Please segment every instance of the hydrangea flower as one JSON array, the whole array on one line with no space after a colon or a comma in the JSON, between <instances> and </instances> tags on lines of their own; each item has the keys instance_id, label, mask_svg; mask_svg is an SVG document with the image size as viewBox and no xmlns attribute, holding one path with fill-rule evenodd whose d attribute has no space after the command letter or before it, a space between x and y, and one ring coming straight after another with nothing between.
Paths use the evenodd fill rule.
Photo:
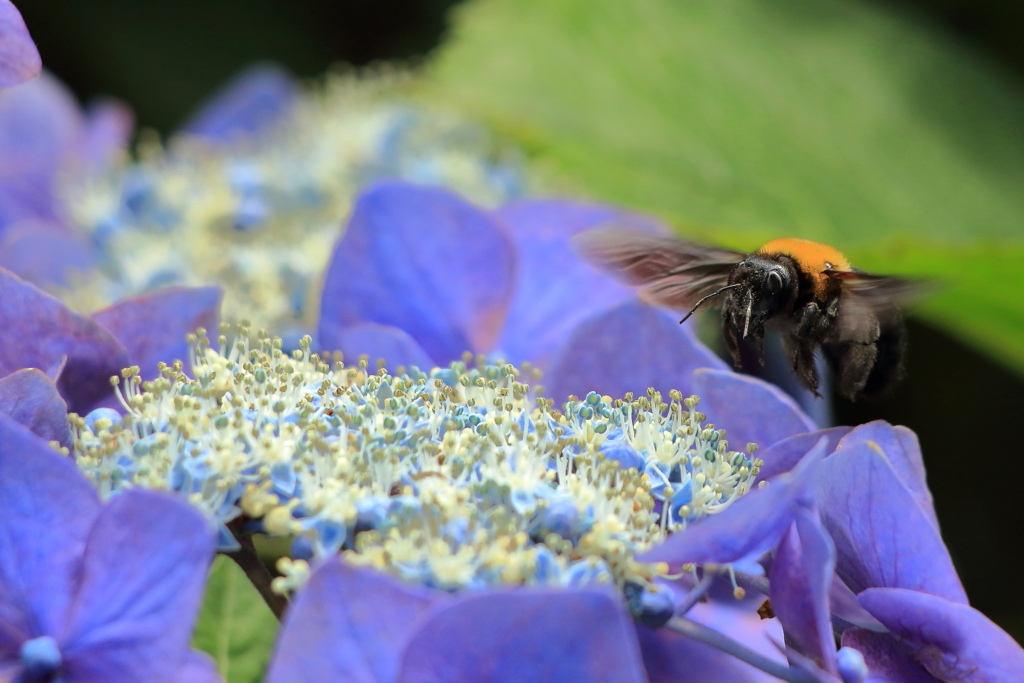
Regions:
<instances>
[{"instance_id":1,"label":"hydrangea flower","mask_svg":"<svg viewBox=\"0 0 1024 683\"><path fill-rule=\"evenodd\" d=\"M368 372L366 362L333 368L309 350L309 339L289 358L271 338L250 346L248 329L241 328L233 342L223 333L214 346L202 333L193 339L192 380L179 364L163 367L159 380L143 381L131 370L124 374L124 417L98 411L83 418L72 415L76 460L105 498L136 486L176 490L221 525L221 549L231 552L233 539L254 531L294 537L292 559L282 559L274 588L281 593L301 589L293 615L300 636L283 636L276 676L290 676L289 668L344 667L334 672L398 671L400 655L430 669L422 653L433 651L434 626L418 632L425 640L414 646L409 612L435 608L443 630L475 631L484 653L509 647L508 628L537 616L550 626L518 641L525 647L554 652L549 639L571 638L575 648L592 648L615 634L622 645L601 655L608 667L590 667L591 674L666 677L679 675L678 653L688 653L702 664L690 673L739 669L737 680L757 680L756 671L698 643L678 645L626 617L657 626L670 618L689 582L676 588L659 580L664 568L634 561L634 554L742 501L758 473L761 461L729 449L722 430L702 423L696 400L672 390L666 402L657 391L616 401L593 392L557 411L517 378L517 370L470 357L427 375L414 367L405 375ZM762 651L761 657L785 670L751 607L744 614L729 608L697 608L698 619L725 627ZM382 617L347 646L330 641L369 608ZM509 625L480 630L479 615L497 609L509 615ZM457 676L468 676L479 663L466 648ZM568 616L603 615L588 632ZM585 675L577 658L568 658L565 676ZM302 589L310 574L309 561L320 565L309 589ZM551 653L533 662L540 670L549 670ZM337 599L325 601L323 591L335 596L338 581L346 586ZM362 658L348 657L346 648L366 650ZM777 421L769 401L763 420ZM388 629L404 628L392 643ZM507 585L533 588L508 593ZM331 560L340 550L345 564Z\"/></svg>"},{"instance_id":2,"label":"hydrangea flower","mask_svg":"<svg viewBox=\"0 0 1024 683\"><path fill-rule=\"evenodd\" d=\"M45 442L0 413L0 500L4 500L4 513L0 518L0 676L3 680L130 683L152 681L194 683L218 680L207 657L190 652L189 643L213 549L213 535L207 521L195 510L166 494L141 490L127 491L103 505L95 490L69 459L56 454Z\"/></svg>"},{"instance_id":3,"label":"hydrangea flower","mask_svg":"<svg viewBox=\"0 0 1024 683\"><path fill-rule=\"evenodd\" d=\"M41 71L41 59L37 49L17 8L8 0L0 0L0 89L17 85L36 77Z\"/></svg>"},{"instance_id":4,"label":"hydrangea flower","mask_svg":"<svg viewBox=\"0 0 1024 683\"><path fill-rule=\"evenodd\" d=\"M192 380L180 363L162 367L159 379L144 382L134 368L124 372L123 417L104 409L72 419L75 457L105 497L134 486L179 490L224 525L244 513L273 534L297 534L306 556L325 557L346 546L353 562L384 568L408 579L444 588L464 588L510 581L584 585L602 575L623 584L628 577L647 580L652 572L615 555L650 545L668 532L726 508L751 487L760 465L751 456L729 451L722 430L701 426L695 398L685 399L674 389L667 402L654 390L640 399L615 400L592 393L557 410L546 399L536 399L513 367L460 362L427 374L414 368L407 375L369 374L365 364L331 367L310 350L308 337L292 358L280 351L280 340L264 339L251 346L244 326L233 344L222 334L215 352L206 336L193 337ZM562 539L539 560L533 544L553 534ZM587 562L567 563L582 543ZM390 543L392 530L402 533L407 545Z\"/></svg>"},{"instance_id":5,"label":"hydrangea flower","mask_svg":"<svg viewBox=\"0 0 1024 683\"><path fill-rule=\"evenodd\" d=\"M121 159L133 129L133 116L127 106L115 100L99 100L83 113L70 91L51 75L45 73L35 81L0 92L0 265L39 284L54 286L65 284L69 269L78 271L95 267L97 253L89 238L76 230L68 209L60 197L64 183L82 182L91 175L104 172Z\"/></svg>"},{"instance_id":6,"label":"hydrangea flower","mask_svg":"<svg viewBox=\"0 0 1024 683\"><path fill-rule=\"evenodd\" d=\"M171 288L121 301L90 316L77 315L59 301L0 267L0 317L5 323L0 329L0 379L27 368L39 369L52 379L71 410L85 412L113 398L109 379L133 363L141 367L143 377L157 376L157 358L188 358L185 334L199 325L217 325L220 291L216 288ZM0 391L16 392L11 383Z\"/></svg>"},{"instance_id":7,"label":"hydrangea flower","mask_svg":"<svg viewBox=\"0 0 1024 683\"><path fill-rule=\"evenodd\" d=\"M119 154L131 132L130 116L118 124L113 105L99 108L84 119L67 91L50 76L32 90L14 89L0 103L0 159L19 158L8 178L0 169L0 234L8 212L24 218L5 240L0 264L57 295L76 311L91 312L120 299L170 285L222 285L229 318L256 314L255 324L282 332L293 345L301 335L314 330L323 269L356 190L376 177L395 177L447 185L490 205L519 195L524 182L517 155L491 141L484 130L447 113L412 104L400 94L409 77L384 71L373 76L327 75L322 83L303 89L280 67L259 65L246 71L203 106L164 147L151 131L140 131L135 161L129 163ZM94 141L82 151L81 137ZM115 163L94 163L95 156Z\"/></svg>"},{"instance_id":8,"label":"hydrangea flower","mask_svg":"<svg viewBox=\"0 0 1024 683\"><path fill-rule=\"evenodd\" d=\"M639 558L645 561L667 561L672 567L687 562L727 562L775 549L764 590L798 656L847 681L862 681L867 671L871 681L1013 681L1024 668L1024 652L1014 640L969 604L939 532L917 439L910 430L875 421L855 428L837 428L793 436L762 452L768 489L750 494L720 516L707 519ZM728 540L715 546L700 542L703 537ZM835 637L841 634L842 650L835 651Z\"/></svg>"}]
</instances>

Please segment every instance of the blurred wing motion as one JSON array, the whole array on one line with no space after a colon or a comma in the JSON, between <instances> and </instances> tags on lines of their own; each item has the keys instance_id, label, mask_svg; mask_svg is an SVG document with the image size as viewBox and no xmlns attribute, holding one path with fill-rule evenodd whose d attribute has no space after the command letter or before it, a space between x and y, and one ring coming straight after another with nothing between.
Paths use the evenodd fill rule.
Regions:
<instances>
[{"instance_id":1,"label":"blurred wing motion","mask_svg":"<svg viewBox=\"0 0 1024 683\"><path fill-rule=\"evenodd\" d=\"M899 307L904 304L925 294L930 289L926 282L895 277L875 275L856 270L843 271L837 270L826 270L825 275L842 281L843 287L839 318L840 338L846 340L865 340L878 335L876 325L900 317Z\"/></svg>"},{"instance_id":2,"label":"blurred wing motion","mask_svg":"<svg viewBox=\"0 0 1024 683\"><path fill-rule=\"evenodd\" d=\"M594 266L626 284L639 287L642 296L655 303L674 308L690 309L700 300L726 285L730 274L737 264L747 256L743 253L699 244L670 237L614 228L600 228L581 233L574 238L574 244L582 256Z\"/></svg>"}]
</instances>

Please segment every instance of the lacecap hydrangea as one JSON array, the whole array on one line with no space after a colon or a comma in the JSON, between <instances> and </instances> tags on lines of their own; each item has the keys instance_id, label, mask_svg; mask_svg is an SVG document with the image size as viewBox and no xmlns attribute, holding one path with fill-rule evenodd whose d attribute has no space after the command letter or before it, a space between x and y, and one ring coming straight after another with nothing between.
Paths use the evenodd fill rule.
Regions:
<instances>
[{"instance_id":1,"label":"lacecap hydrangea","mask_svg":"<svg viewBox=\"0 0 1024 683\"><path fill-rule=\"evenodd\" d=\"M308 337L289 357L278 340L262 336L250 343L250 330L242 324L231 343L224 324L214 347L201 329L192 339L191 379L180 362L162 368L160 378L142 382L135 367L124 370L119 393L125 414L103 407L83 417L72 415L76 461L105 498L132 487L176 490L220 526L220 550L232 551L239 522L274 536L293 536L292 558L281 560L277 591L297 589L309 571L305 561L341 552L351 564L370 566L431 587L450 590L512 584L581 586L593 583L612 583L634 598L637 616L650 606L643 594L659 592L652 579L667 572L663 565L638 563L633 557L697 519L720 512L753 487L762 461L730 449L725 435L696 410L699 398L655 392L615 399L592 392L555 410L554 402L535 395L525 380L533 371L471 357L427 373L415 367L371 372L365 359L351 366L310 352ZM660 608L671 614L670 598Z\"/></svg>"}]
</instances>

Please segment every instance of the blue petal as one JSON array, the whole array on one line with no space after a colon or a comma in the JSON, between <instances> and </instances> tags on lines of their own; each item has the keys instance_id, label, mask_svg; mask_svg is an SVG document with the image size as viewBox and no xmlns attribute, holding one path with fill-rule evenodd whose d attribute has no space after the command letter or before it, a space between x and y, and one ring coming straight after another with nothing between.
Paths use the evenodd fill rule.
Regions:
<instances>
[{"instance_id":1,"label":"blue petal","mask_svg":"<svg viewBox=\"0 0 1024 683\"><path fill-rule=\"evenodd\" d=\"M858 628L849 628L842 633L842 646L854 649L864 657L870 673L867 683L942 683L938 679L927 672L916 660L905 645L897 642L891 635Z\"/></svg>"},{"instance_id":2,"label":"blue petal","mask_svg":"<svg viewBox=\"0 0 1024 683\"><path fill-rule=\"evenodd\" d=\"M621 469L628 469L633 468L639 470L644 469L644 462L640 455L632 445L625 440L621 428L617 428L609 432L606 439L598 449L606 458L618 461Z\"/></svg>"},{"instance_id":3,"label":"blue petal","mask_svg":"<svg viewBox=\"0 0 1024 683\"><path fill-rule=\"evenodd\" d=\"M821 525L816 512L801 508L796 514L794 522L779 544L770 571L771 603L773 610L788 635L804 655L808 656L820 667L833 674L837 673L835 657L836 651L830 616L829 594L836 560L834 544Z\"/></svg>"},{"instance_id":4,"label":"blue petal","mask_svg":"<svg viewBox=\"0 0 1024 683\"><path fill-rule=\"evenodd\" d=\"M347 536L347 529L345 525L331 520L319 520L312 525L317 530L317 539L324 554L332 554L337 552L340 547L344 544Z\"/></svg>"},{"instance_id":5,"label":"blue petal","mask_svg":"<svg viewBox=\"0 0 1024 683\"><path fill-rule=\"evenodd\" d=\"M689 324L679 325L675 315L645 303L634 297L595 313L578 323L555 354L544 380L548 395L561 403L571 394L582 396L591 391L617 398L628 392L643 396L649 387L654 387L667 399L669 390L678 389L686 396L693 393L694 383L691 378L694 370L700 368L722 369L727 374L726 365L696 338Z\"/></svg>"},{"instance_id":6,"label":"blue petal","mask_svg":"<svg viewBox=\"0 0 1024 683\"><path fill-rule=\"evenodd\" d=\"M397 327L408 333L436 363L445 364L460 357L464 351L483 352L491 349L496 341L512 295L515 275L515 249L508 236L490 216L449 191L400 183L382 183L359 196L347 229L337 246L326 277L321 304L321 326L349 327L360 323L371 322Z\"/></svg>"},{"instance_id":7,"label":"blue petal","mask_svg":"<svg viewBox=\"0 0 1024 683\"><path fill-rule=\"evenodd\" d=\"M81 558L89 532L101 507L95 490L70 459L57 454L45 442L5 415L0 413L0 496L4 511L0 518L0 595L3 601L5 628L29 638L35 635L59 635L81 568ZM0 644L7 639L0 635Z\"/></svg>"},{"instance_id":8,"label":"blue petal","mask_svg":"<svg viewBox=\"0 0 1024 683\"><path fill-rule=\"evenodd\" d=\"M82 137L80 144L80 155L83 162L99 170L104 170L120 160L126 151L134 131L135 119L131 108L125 103L113 98L102 98L90 104L86 112Z\"/></svg>"},{"instance_id":9,"label":"blue petal","mask_svg":"<svg viewBox=\"0 0 1024 683\"><path fill-rule=\"evenodd\" d=\"M241 138L258 134L288 114L298 96L298 88L292 77L285 69L270 63L262 63L249 67L228 83L185 124L184 131L204 138L213 143L226 143Z\"/></svg>"},{"instance_id":10,"label":"blue petal","mask_svg":"<svg viewBox=\"0 0 1024 683\"><path fill-rule=\"evenodd\" d=\"M602 560L591 557L578 560L569 565L562 574L561 579L564 586L571 588L580 588L603 583L608 585L611 581L611 575L606 563Z\"/></svg>"},{"instance_id":11,"label":"blue petal","mask_svg":"<svg viewBox=\"0 0 1024 683\"><path fill-rule=\"evenodd\" d=\"M825 527L835 542L837 551L837 574L856 594L870 587L908 588L938 595L953 601L966 603L967 599L951 560L937 529L896 475L885 454L873 441L859 441L850 446L838 450L823 463L816 487L816 497Z\"/></svg>"},{"instance_id":12,"label":"blue petal","mask_svg":"<svg viewBox=\"0 0 1024 683\"><path fill-rule=\"evenodd\" d=\"M851 431L851 427L833 427L831 428L798 434L784 439L775 443L767 448L756 452L756 457L761 459L763 463L759 477L761 479L770 479L782 473L792 470L799 462L817 443L823 437L827 438L826 453L832 453L841 439Z\"/></svg>"},{"instance_id":13,"label":"blue petal","mask_svg":"<svg viewBox=\"0 0 1024 683\"><path fill-rule=\"evenodd\" d=\"M646 681L637 641L631 622L618 601L604 592L590 590L512 591L468 595L437 607L411 637L405 649L396 683L508 683L528 681L546 681L552 683L641 683Z\"/></svg>"},{"instance_id":14,"label":"blue petal","mask_svg":"<svg viewBox=\"0 0 1024 683\"><path fill-rule=\"evenodd\" d=\"M703 518L671 536L662 544L640 555L637 559L642 562L667 562L674 568L690 562L699 564L709 562L724 564L737 561L751 555L758 555L775 547L792 522L799 508L808 504L815 476L822 465L826 444L823 438L794 471L780 476L763 489L755 489L739 499L723 512Z\"/></svg>"},{"instance_id":15,"label":"blue petal","mask_svg":"<svg viewBox=\"0 0 1024 683\"><path fill-rule=\"evenodd\" d=\"M111 331L128 349L131 364L140 365L143 379L152 379L158 376L157 364L162 361L169 364L175 360L182 360L188 368L189 348L184 338L199 327L205 327L213 336L218 326L221 291L219 287L172 287L150 293L124 299L92 315L92 319Z\"/></svg>"},{"instance_id":16,"label":"blue petal","mask_svg":"<svg viewBox=\"0 0 1024 683\"><path fill-rule=\"evenodd\" d=\"M93 404L111 395L110 377L128 365L128 351L111 333L93 321L70 311L64 304L0 268L0 320L5 321L0 327L0 376L5 376L20 369L33 367L46 371L67 356L67 361L56 384L71 411L85 413Z\"/></svg>"},{"instance_id":17,"label":"blue petal","mask_svg":"<svg viewBox=\"0 0 1024 683\"><path fill-rule=\"evenodd\" d=\"M20 220L39 219L61 223L55 192L56 177L73 154L81 132L82 116L73 94L53 76L44 73L40 78L17 88L0 92L0 230Z\"/></svg>"},{"instance_id":18,"label":"blue petal","mask_svg":"<svg viewBox=\"0 0 1024 683\"><path fill-rule=\"evenodd\" d=\"M927 486L924 463L919 443L913 431L903 426L894 427L882 420L877 420L856 427L838 443L837 451L852 447L862 442L871 441L875 443L884 451L895 474L911 494L921 509L938 530L939 524L934 508L932 496Z\"/></svg>"},{"instance_id":19,"label":"blue petal","mask_svg":"<svg viewBox=\"0 0 1024 683\"><path fill-rule=\"evenodd\" d=\"M378 359L384 359L387 368L393 371L400 366L410 368L414 366L424 370L437 366L418 343L404 331L395 327L370 323L364 323L346 327L340 326L329 320L322 320L319 329L319 340L322 347L330 351L341 350L347 363L354 366L361 355L366 354L371 372L375 370Z\"/></svg>"},{"instance_id":20,"label":"blue petal","mask_svg":"<svg viewBox=\"0 0 1024 683\"><path fill-rule=\"evenodd\" d=\"M290 497L295 491L297 480L297 476L294 468L291 462L275 464L271 469L270 478L276 493L282 494L286 498Z\"/></svg>"},{"instance_id":21,"label":"blue petal","mask_svg":"<svg viewBox=\"0 0 1024 683\"><path fill-rule=\"evenodd\" d=\"M19 12L9 0L0 0L0 88L5 88L23 83L37 76L40 72L42 67L40 55L31 37Z\"/></svg>"},{"instance_id":22,"label":"blue petal","mask_svg":"<svg viewBox=\"0 0 1024 683\"><path fill-rule=\"evenodd\" d=\"M891 588L871 588L858 595L861 604L912 650L921 664L939 679L976 683L1019 680L1024 670L1024 651L1017 642L977 610L967 605L949 601L940 597L910 590Z\"/></svg>"},{"instance_id":23,"label":"blue petal","mask_svg":"<svg viewBox=\"0 0 1024 683\"><path fill-rule=\"evenodd\" d=\"M563 494L549 500L547 505L539 510L530 523L529 529L530 535L542 542L549 533L554 533L567 540L575 541L581 531L582 519L575 501L569 496Z\"/></svg>"},{"instance_id":24,"label":"blue petal","mask_svg":"<svg viewBox=\"0 0 1024 683\"><path fill-rule=\"evenodd\" d=\"M220 553L229 553L239 550L241 546L234 534L222 523L217 523L216 551Z\"/></svg>"},{"instance_id":25,"label":"blue petal","mask_svg":"<svg viewBox=\"0 0 1024 683\"><path fill-rule=\"evenodd\" d=\"M27 281L40 286L54 285L67 286L67 277L71 271L83 271L93 267L96 259L96 248L78 233L55 223L39 220L22 220L0 231L0 267L5 268Z\"/></svg>"},{"instance_id":26,"label":"blue petal","mask_svg":"<svg viewBox=\"0 0 1024 683\"><path fill-rule=\"evenodd\" d=\"M83 558L79 590L69 623L63 650L66 658L74 661L75 675L83 680L123 681L128 680L169 681L190 655L189 643L200 605L208 569L214 555L215 533L208 521L194 508L169 494L133 489L114 497L97 516Z\"/></svg>"},{"instance_id":27,"label":"blue petal","mask_svg":"<svg viewBox=\"0 0 1024 683\"><path fill-rule=\"evenodd\" d=\"M441 595L414 588L373 570L356 568L332 558L316 569L287 612L265 683L290 683L294 681L351 681L355 683L375 683L394 680L398 669L403 647L422 615ZM445 651L450 651L454 641L448 641Z\"/></svg>"},{"instance_id":28,"label":"blue petal","mask_svg":"<svg viewBox=\"0 0 1024 683\"><path fill-rule=\"evenodd\" d=\"M24 369L0 379L0 412L5 414L45 440L50 441L57 441L63 446L71 448L71 434L67 418L67 406L59 394L53 381L39 369Z\"/></svg>"},{"instance_id":29,"label":"blue petal","mask_svg":"<svg viewBox=\"0 0 1024 683\"><path fill-rule=\"evenodd\" d=\"M355 529L356 533L377 528L383 523L387 516L390 500L383 496L368 496L357 501L355 506L357 511L357 519Z\"/></svg>"},{"instance_id":30,"label":"blue petal","mask_svg":"<svg viewBox=\"0 0 1024 683\"><path fill-rule=\"evenodd\" d=\"M222 679L219 674L215 663L211 657L204 652L193 650L188 653L184 662L173 679L173 683L222 683Z\"/></svg>"},{"instance_id":31,"label":"blue petal","mask_svg":"<svg viewBox=\"0 0 1024 683\"><path fill-rule=\"evenodd\" d=\"M727 438L732 448L742 451L747 443L755 443L761 448L766 448L784 439L799 433L814 431L817 427L790 396L773 385L756 378L727 371L713 370L698 370L694 375L693 381L694 391L701 399L698 410L706 414L710 422L727 430Z\"/></svg>"},{"instance_id":32,"label":"blue petal","mask_svg":"<svg viewBox=\"0 0 1024 683\"><path fill-rule=\"evenodd\" d=\"M507 227L519 251L519 275L509 314L498 345L512 363L528 361L545 367L558 347L578 323L590 316L633 296L633 291L594 269L573 248L570 239L581 231L611 224L650 231L664 230L652 219L610 207L565 200L543 199L517 202L503 207L495 212L495 217Z\"/></svg>"}]
</instances>

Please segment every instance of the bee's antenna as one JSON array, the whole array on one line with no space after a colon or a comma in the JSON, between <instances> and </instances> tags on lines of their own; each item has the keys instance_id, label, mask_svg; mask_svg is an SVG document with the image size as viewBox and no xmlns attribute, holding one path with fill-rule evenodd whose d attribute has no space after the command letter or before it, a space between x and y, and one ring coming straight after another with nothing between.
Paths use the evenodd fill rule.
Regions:
<instances>
[{"instance_id":1,"label":"bee's antenna","mask_svg":"<svg viewBox=\"0 0 1024 683\"><path fill-rule=\"evenodd\" d=\"M740 284L733 284L724 286L716 291L700 299L680 321L680 324L684 323L703 303L727 290L741 286Z\"/></svg>"}]
</instances>

